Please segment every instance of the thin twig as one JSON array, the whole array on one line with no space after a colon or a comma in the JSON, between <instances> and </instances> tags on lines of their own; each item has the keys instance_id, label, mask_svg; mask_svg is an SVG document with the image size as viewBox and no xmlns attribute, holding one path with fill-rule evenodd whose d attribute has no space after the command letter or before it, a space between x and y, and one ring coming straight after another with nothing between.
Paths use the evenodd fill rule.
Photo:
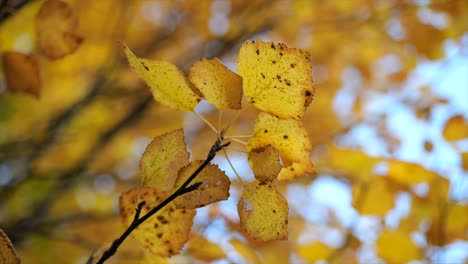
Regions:
<instances>
[{"instance_id":1,"label":"thin twig","mask_svg":"<svg viewBox=\"0 0 468 264\"><path fill-rule=\"evenodd\" d=\"M101 257L97 262L97 264L102 264L108 259L115 254L119 247L123 242L137 227L179 196L194 190L201 184L193 184L195 185L188 186L195 178L215 157L217 152L226 147L231 143L229 142L223 144L222 138L216 140L215 144L212 147L208 154L206 159L197 169L175 192L154 208L140 218L139 216L141 212L144 202L139 203L136 212L134 219L130 225L119 238L114 241L109 248L105 251ZM91 256L87 263L92 263L93 258Z\"/></svg>"}]
</instances>

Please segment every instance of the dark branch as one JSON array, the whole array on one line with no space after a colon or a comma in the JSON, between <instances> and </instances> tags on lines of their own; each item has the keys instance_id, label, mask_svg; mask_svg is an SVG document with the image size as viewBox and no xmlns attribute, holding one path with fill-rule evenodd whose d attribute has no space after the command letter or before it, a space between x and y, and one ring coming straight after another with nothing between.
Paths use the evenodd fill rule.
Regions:
<instances>
[{"instance_id":1,"label":"dark branch","mask_svg":"<svg viewBox=\"0 0 468 264\"><path fill-rule=\"evenodd\" d=\"M212 147L208 154L206 159L188 179L172 194L150 211L144 215L140 219L139 216L142 208L144 204L144 202L139 203L136 212L134 219L130 225L119 238L114 241L109 248L105 251L101 257L97 262L97 264L101 264L114 255L119 247L123 242L137 227L148 219L155 214L165 206L176 199L178 197L184 194L194 190L199 187L201 183L196 183L192 185L188 186L195 178L215 157L217 152L230 144L229 142L223 144L222 139L223 138L219 138ZM93 255L88 259L88 263L92 263L93 259Z\"/></svg>"}]
</instances>

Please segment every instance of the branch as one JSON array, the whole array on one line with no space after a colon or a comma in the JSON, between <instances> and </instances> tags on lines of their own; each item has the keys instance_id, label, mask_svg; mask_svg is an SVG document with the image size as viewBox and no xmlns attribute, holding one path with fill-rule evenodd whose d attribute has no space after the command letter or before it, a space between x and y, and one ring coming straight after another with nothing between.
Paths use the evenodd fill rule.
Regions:
<instances>
[{"instance_id":1,"label":"branch","mask_svg":"<svg viewBox=\"0 0 468 264\"><path fill-rule=\"evenodd\" d=\"M184 194L194 190L199 187L200 183L196 183L189 186L189 185L195 178L215 157L217 152L226 147L230 144L230 142L224 143L222 142L223 138L221 136L215 143L212 147L208 154L206 159L197 169L175 192L154 208L140 218L141 210L145 203L145 202L139 203L133 220L129 227L122 234L119 238L115 240L107 250L103 253L101 257L97 262L97 264L101 264L114 255L119 247L123 242L137 227L148 219L155 214L165 206L174 200L178 197ZM92 256L88 259L88 263L93 263L93 258Z\"/></svg>"}]
</instances>

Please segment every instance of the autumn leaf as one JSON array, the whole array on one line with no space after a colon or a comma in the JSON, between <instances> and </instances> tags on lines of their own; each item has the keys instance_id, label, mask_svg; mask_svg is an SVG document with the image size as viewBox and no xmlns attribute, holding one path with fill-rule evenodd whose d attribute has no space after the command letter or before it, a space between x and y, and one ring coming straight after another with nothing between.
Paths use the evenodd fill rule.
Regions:
<instances>
[{"instance_id":1,"label":"autumn leaf","mask_svg":"<svg viewBox=\"0 0 468 264\"><path fill-rule=\"evenodd\" d=\"M270 145L279 151L284 165L278 176L278 180L290 180L296 177L315 172L315 168L312 163L310 155L311 145L307 132L299 121L292 119L279 119L266 113L260 113L257 118L254 129L254 135L250 140L247 149L250 153L252 150Z\"/></svg>"},{"instance_id":2,"label":"autumn leaf","mask_svg":"<svg viewBox=\"0 0 468 264\"><path fill-rule=\"evenodd\" d=\"M235 238L236 239L231 239L229 242L233 247L242 257L247 263L250 263L255 264L260 263L260 258L257 254L254 249L244 242L240 240Z\"/></svg>"},{"instance_id":3,"label":"autumn leaf","mask_svg":"<svg viewBox=\"0 0 468 264\"><path fill-rule=\"evenodd\" d=\"M16 93L23 93L30 94L38 98L40 95L41 84L40 75L38 64L36 57L32 55L28 55L18 52L12 51L4 52L2 56L2 61L6 79L8 91Z\"/></svg>"},{"instance_id":4,"label":"autumn leaf","mask_svg":"<svg viewBox=\"0 0 468 264\"><path fill-rule=\"evenodd\" d=\"M405 263L410 261L419 259L423 256L420 249L415 244L408 233L398 230L384 230L378 239L376 243L377 247L377 255L390 263Z\"/></svg>"},{"instance_id":5,"label":"autumn leaf","mask_svg":"<svg viewBox=\"0 0 468 264\"><path fill-rule=\"evenodd\" d=\"M240 76L231 71L216 58L210 60L202 59L196 62L191 68L189 74L189 79L201 93L205 99L219 109L241 109L242 89L242 80Z\"/></svg>"},{"instance_id":6,"label":"autumn leaf","mask_svg":"<svg viewBox=\"0 0 468 264\"><path fill-rule=\"evenodd\" d=\"M394 180L399 183L407 185L411 185L420 183L425 182L429 182L438 177L437 173L429 171L420 165L416 163L405 162L405 161L392 160L388 162L388 177Z\"/></svg>"},{"instance_id":7,"label":"autumn leaf","mask_svg":"<svg viewBox=\"0 0 468 264\"><path fill-rule=\"evenodd\" d=\"M244 190L237 206L240 219L241 228L251 237L257 240L265 241L287 239L288 233L287 227L288 219L288 206L287 202L277 190L272 182L262 182L256 179L255 181L244 186Z\"/></svg>"},{"instance_id":8,"label":"autumn leaf","mask_svg":"<svg viewBox=\"0 0 468 264\"><path fill-rule=\"evenodd\" d=\"M196 258L206 262L209 262L225 258L226 255L223 249L217 244L212 242L205 238L201 236L195 236L190 239L187 250L190 254Z\"/></svg>"},{"instance_id":9,"label":"autumn leaf","mask_svg":"<svg viewBox=\"0 0 468 264\"><path fill-rule=\"evenodd\" d=\"M44 54L49 58L55 60L63 57L76 51L84 39L77 34L78 20L71 6L66 2L59 0L47 0L40 9L36 19L36 29L38 37L39 46Z\"/></svg>"},{"instance_id":10,"label":"autumn leaf","mask_svg":"<svg viewBox=\"0 0 468 264\"><path fill-rule=\"evenodd\" d=\"M268 146L252 149L248 154L249 161L254 174L256 179L264 182L271 181L275 180L282 167L280 163L279 156L279 152L275 148L270 145L266 145Z\"/></svg>"},{"instance_id":11,"label":"autumn leaf","mask_svg":"<svg viewBox=\"0 0 468 264\"><path fill-rule=\"evenodd\" d=\"M224 171L220 170L216 165L210 164L200 172L192 182L191 185L201 183L201 185L195 190L178 197L174 202L177 208L195 209L196 208L202 207L215 202L228 199L229 193L230 182ZM179 175L175 184L175 189L182 185L201 165L204 161L195 161L180 170Z\"/></svg>"},{"instance_id":12,"label":"autumn leaf","mask_svg":"<svg viewBox=\"0 0 468 264\"><path fill-rule=\"evenodd\" d=\"M143 186L153 187L159 191L169 192L173 189L177 176L178 171L183 167L189 163L189 154L186 149L186 145L184 141L184 133L181 128L154 138L147 147L140 161L140 167Z\"/></svg>"},{"instance_id":13,"label":"autumn leaf","mask_svg":"<svg viewBox=\"0 0 468 264\"><path fill-rule=\"evenodd\" d=\"M242 46L239 52L239 56L238 73L242 76L244 91L249 103L261 110L282 118L302 119L305 109L311 101L313 95L312 78L311 71L312 69L310 56L307 52L297 49L288 48L285 44L277 44L256 40L258 41L245 42Z\"/></svg>"},{"instance_id":14,"label":"autumn leaf","mask_svg":"<svg viewBox=\"0 0 468 264\"><path fill-rule=\"evenodd\" d=\"M16 252L14 247L7 235L4 233L2 229L0 229L0 263L5 264L18 264L21 262L19 257Z\"/></svg>"},{"instance_id":15,"label":"autumn leaf","mask_svg":"<svg viewBox=\"0 0 468 264\"><path fill-rule=\"evenodd\" d=\"M307 261L309 263L313 263L317 261L326 259L333 251L333 249L324 244L320 242L314 242L306 244L297 246L296 249L297 254L303 259Z\"/></svg>"},{"instance_id":16,"label":"autumn leaf","mask_svg":"<svg viewBox=\"0 0 468 264\"><path fill-rule=\"evenodd\" d=\"M135 71L146 83L149 86L154 97L157 101L167 106L184 111L192 112L201 99L199 95L194 90L191 83L186 78L182 72L174 65L166 61L158 60L151 60L137 57L132 53L128 47L124 45L125 52L130 65Z\"/></svg>"},{"instance_id":17,"label":"autumn leaf","mask_svg":"<svg viewBox=\"0 0 468 264\"><path fill-rule=\"evenodd\" d=\"M444 138L448 141L455 141L468 138L468 121L461 115L456 115L452 117L446 122L446 123L442 133L443 133Z\"/></svg>"},{"instance_id":18,"label":"autumn leaf","mask_svg":"<svg viewBox=\"0 0 468 264\"><path fill-rule=\"evenodd\" d=\"M163 257L168 257L178 253L189 238L189 233L193 222L193 218L195 214L195 210L185 209L178 209L172 203L165 206L154 215L148 219L132 232L132 236L142 244L146 248L156 255ZM149 187L134 188L129 191L122 193L120 197L120 213L123 223L126 228L132 223L138 205L141 201L145 201L146 205L141 209L141 215L144 215L160 204L168 195Z\"/></svg>"},{"instance_id":19,"label":"autumn leaf","mask_svg":"<svg viewBox=\"0 0 468 264\"><path fill-rule=\"evenodd\" d=\"M362 215L373 215L383 217L394 207L395 203L395 196L397 189L395 189L388 179L384 177L374 176L368 183L359 185L355 184L353 187L353 207L357 209Z\"/></svg>"}]
</instances>

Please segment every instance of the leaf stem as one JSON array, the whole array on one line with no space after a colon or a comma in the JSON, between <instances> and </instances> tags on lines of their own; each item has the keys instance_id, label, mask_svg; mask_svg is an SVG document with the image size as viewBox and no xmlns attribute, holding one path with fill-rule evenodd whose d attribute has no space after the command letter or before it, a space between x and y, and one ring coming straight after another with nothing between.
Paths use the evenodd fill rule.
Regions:
<instances>
[{"instance_id":1,"label":"leaf stem","mask_svg":"<svg viewBox=\"0 0 468 264\"><path fill-rule=\"evenodd\" d=\"M140 218L140 214L145 202L139 203L133 220L129 227L124 231L120 237L113 241L110 247L103 253L101 257L96 263L101 264L114 255L119 247L128 236L141 224L179 196L192 191L197 188L200 184L198 183L188 186L195 178L215 157L217 152L228 146L231 142L223 143L223 138L218 138L215 143L210 150L205 161L200 165L197 169L173 194L168 197L154 208ZM92 264L93 258L91 255L87 262Z\"/></svg>"}]
</instances>

